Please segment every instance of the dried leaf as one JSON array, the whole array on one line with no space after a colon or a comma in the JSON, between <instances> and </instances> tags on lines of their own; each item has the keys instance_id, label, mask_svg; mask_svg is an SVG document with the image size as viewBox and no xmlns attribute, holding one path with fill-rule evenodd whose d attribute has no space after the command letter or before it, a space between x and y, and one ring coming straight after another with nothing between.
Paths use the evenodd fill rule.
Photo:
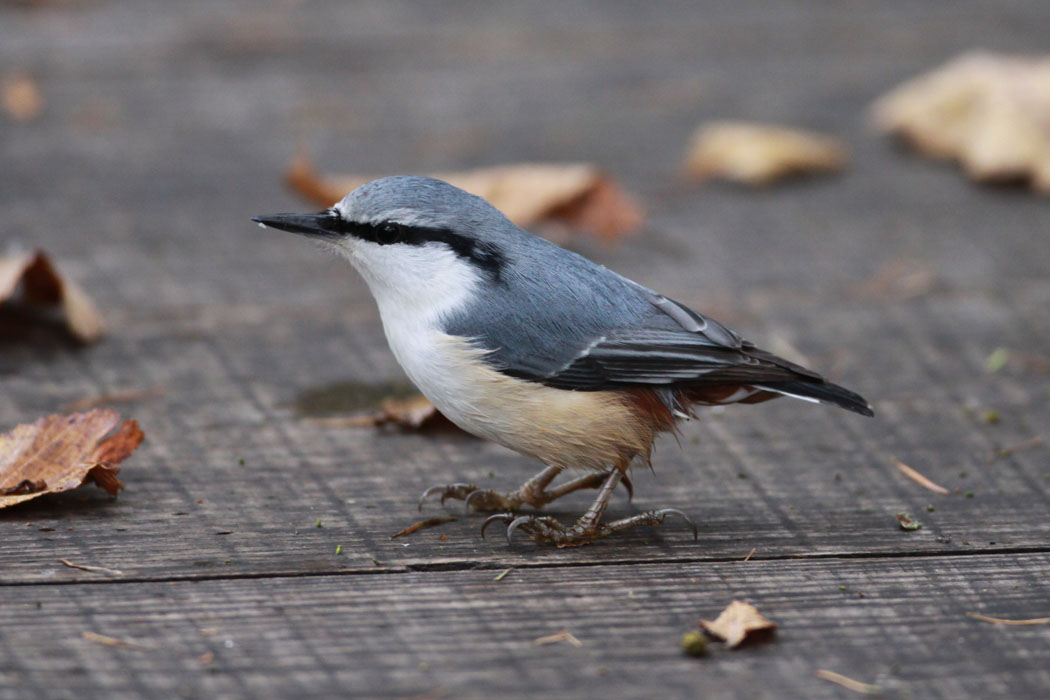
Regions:
<instances>
[{"instance_id":1,"label":"dried leaf","mask_svg":"<svg viewBox=\"0 0 1050 700\"><path fill-rule=\"evenodd\" d=\"M97 409L85 414L78 413L67 416L53 415L29 424L20 425L11 432L0 436L0 508L32 499L44 494L69 490L91 481L114 495L124 486L117 477L120 463L138 447L144 436L136 421L123 419L116 412L106 409Z\"/></svg>"},{"instance_id":2,"label":"dried leaf","mask_svg":"<svg viewBox=\"0 0 1050 700\"><path fill-rule=\"evenodd\" d=\"M928 156L958 161L971 178L981 181L1028 181L1035 190L1050 194L1050 86L1050 56L1023 57L973 51L959 56L940 68L904 83L876 101L872 108L872 119L879 130L902 137L918 150Z\"/></svg>"},{"instance_id":3,"label":"dried leaf","mask_svg":"<svg viewBox=\"0 0 1050 700\"><path fill-rule=\"evenodd\" d=\"M700 620L700 627L710 635L726 642L730 648L735 648L745 642L762 641L772 637L775 632L777 625L763 617L754 606L734 599L714 621Z\"/></svg>"},{"instance_id":4,"label":"dried leaf","mask_svg":"<svg viewBox=\"0 0 1050 700\"><path fill-rule=\"evenodd\" d=\"M93 303L82 289L73 282L61 275L45 253L40 250L18 255L0 256L0 304L14 298L28 307L57 307L62 310L68 330L81 342L94 342L100 338L104 328L101 317Z\"/></svg>"},{"instance_id":5,"label":"dried leaf","mask_svg":"<svg viewBox=\"0 0 1050 700\"><path fill-rule=\"evenodd\" d=\"M329 427L381 427L387 425L393 425L407 430L423 432L462 431L442 414L420 393L404 399L394 398L384 400L381 404L379 410L369 415L320 417L307 419L312 423Z\"/></svg>"},{"instance_id":6,"label":"dried leaf","mask_svg":"<svg viewBox=\"0 0 1050 700\"><path fill-rule=\"evenodd\" d=\"M4 111L11 119L21 122L31 121L41 114L44 102L42 94L37 84L30 75L18 72L14 72L5 76L0 85L0 102Z\"/></svg>"},{"instance_id":7,"label":"dried leaf","mask_svg":"<svg viewBox=\"0 0 1050 700\"><path fill-rule=\"evenodd\" d=\"M644 216L640 204L617 184L590 164L517 164L457 172L438 172L431 175L486 199L518 225L526 228L548 222L557 222L577 230L586 231L605 241L614 241L640 226ZM286 174L286 182L299 195L321 206L331 206L357 187L378 177L369 175L320 175L307 156L300 154L294 158Z\"/></svg>"},{"instance_id":8,"label":"dried leaf","mask_svg":"<svg viewBox=\"0 0 1050 700\"><path fill-rule=\"evenodd\" d=\"M739 122L714 122L698 126L691 138L684 165L686 175L701 179L716 177L752 186L766 185L786 177L806 173L830 172L842 169L847 161L847 149L836 139L813 132L773 125Z\"/></svg>"}]
</instances>

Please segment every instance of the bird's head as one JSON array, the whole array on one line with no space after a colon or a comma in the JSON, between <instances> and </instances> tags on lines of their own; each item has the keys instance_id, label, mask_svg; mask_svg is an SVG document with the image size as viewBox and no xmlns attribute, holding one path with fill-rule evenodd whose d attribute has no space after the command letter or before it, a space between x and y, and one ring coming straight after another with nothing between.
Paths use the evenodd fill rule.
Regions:
<instances>
[{"instance_id":1,"label":"bird's head","mask_svg":"<svg viewBox=\"0 0 1050 700\"><path fill-rule=\"evenodd\" d=\"M506 258L506 244L519 230L486 201L440 180L414 176L393 176L372 181L357 188L329 209L314 214L278 214L252 217L261 226L283 230L309 237L342 254L360 271L380 303L396 298L395 303L425 303L434 297L461 296L475 289L479 283L498 283Z\"/></svg>"}]
</instances>

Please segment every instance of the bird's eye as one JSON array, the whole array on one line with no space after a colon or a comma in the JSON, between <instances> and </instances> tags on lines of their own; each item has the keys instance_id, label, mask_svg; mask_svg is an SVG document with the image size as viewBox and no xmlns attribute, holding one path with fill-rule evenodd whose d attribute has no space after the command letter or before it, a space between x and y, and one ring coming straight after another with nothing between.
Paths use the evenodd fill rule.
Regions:
<instances>
[{"instance_id":1,"label":"bird's eye","mask_svg":"<svg viewBox=\"0 0 1050 700\"><path fill-rule=\"evenodd\" d=\"M376 240L379 244L384 245L392 244L398 242L402 238L404 227L400 224L392 222L387 222L376 226Z\"/></svg>"}]
</instances>

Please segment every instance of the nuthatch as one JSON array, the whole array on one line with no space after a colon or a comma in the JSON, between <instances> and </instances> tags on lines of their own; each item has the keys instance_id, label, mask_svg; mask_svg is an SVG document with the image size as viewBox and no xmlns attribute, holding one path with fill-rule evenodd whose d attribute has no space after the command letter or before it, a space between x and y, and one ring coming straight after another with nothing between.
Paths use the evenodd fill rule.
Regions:
<instances>
[{"instance_id":1,"label":"nuthatch","mask_svg":"<svg viewBox=\"0 0 1050 700\"><path fill-rule=\"evenodd\" d=\"M332 208L315 214L278 214L253 218L259 224L311 237L343 255L362 275L376 300L390 347L409 378L447 418L466 431L542 461L547 466L513 493L502 494L462 483L433 488L423 494L466 500L468 508L500 511L485 522L504 521L508 538L519 527L538 542L574 545L638 525L659 525L668 514L681 517L697 529L681 511L663 508L603 524L602 516L615 489L635 460L648 461L655 437L692 415L691 406L759 402L781 396L834 405L866 416L874 415L867 400L807 369L760 349L719 323L576 254L520 229L484 200L441 181L424 177L394 176L361 185ZM580 488L599 488L597 499L575 524L567 527L551 517L511 514L525 504L537 508ZM567 467L590 472L556 488L547 487Z\"/></svg>"}]
</instances>

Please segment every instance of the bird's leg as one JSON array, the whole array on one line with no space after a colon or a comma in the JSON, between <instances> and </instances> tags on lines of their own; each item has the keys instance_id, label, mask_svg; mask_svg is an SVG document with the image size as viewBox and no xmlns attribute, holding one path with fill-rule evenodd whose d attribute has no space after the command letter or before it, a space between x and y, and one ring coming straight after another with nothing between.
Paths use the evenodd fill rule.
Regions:
<instances>
[{"instance_id":1,"label":"bird's leg","mask_svg":"<svg viewBox=\"0 0 1050 700\"><path fill-rule=\"evenodd\" d=\"M577 478L548 491L547 487L560 472L560 467L548 466L528 480L516 491L504 494L489 490L480 489L477 485L460 483L438 486L427 489L421 497L419 505L420 509L426 499L436 494L441 494L441 503L450 498L464 500L466 508L481 511L516 511L526 504L538 509L563 496L581 489L600 488L606 480L608 473L593 473ZM629 479L623 475L622 482L627 490L629 499L633 496L633 488Z\"/></svg>"},{"instance_id":2,"label":"bird's leg","mask_svg":"<svg viewBox=\"0 0 1050 700\"><path fill-rule=\"evenodd\" d=\"M662 524L668 515L675 515L685 520L693 530L695 540L698 536L698 529L690 518L677 509L664 509L651 511L603 524L601 520L616 485L625 477L620 470L616 469L606 474L597 497L585 514L572 527L566 527L552 517L527 515L515 517L512 513L501 513L488 517L482 527L482 536L490 523L500 520L507 525L507 537L509 543L515 530L520 528L536 542L550 542L560 546L572 546L586 543L609 534L641 525L655 526Z\"/></svg>"}]
</instances>

